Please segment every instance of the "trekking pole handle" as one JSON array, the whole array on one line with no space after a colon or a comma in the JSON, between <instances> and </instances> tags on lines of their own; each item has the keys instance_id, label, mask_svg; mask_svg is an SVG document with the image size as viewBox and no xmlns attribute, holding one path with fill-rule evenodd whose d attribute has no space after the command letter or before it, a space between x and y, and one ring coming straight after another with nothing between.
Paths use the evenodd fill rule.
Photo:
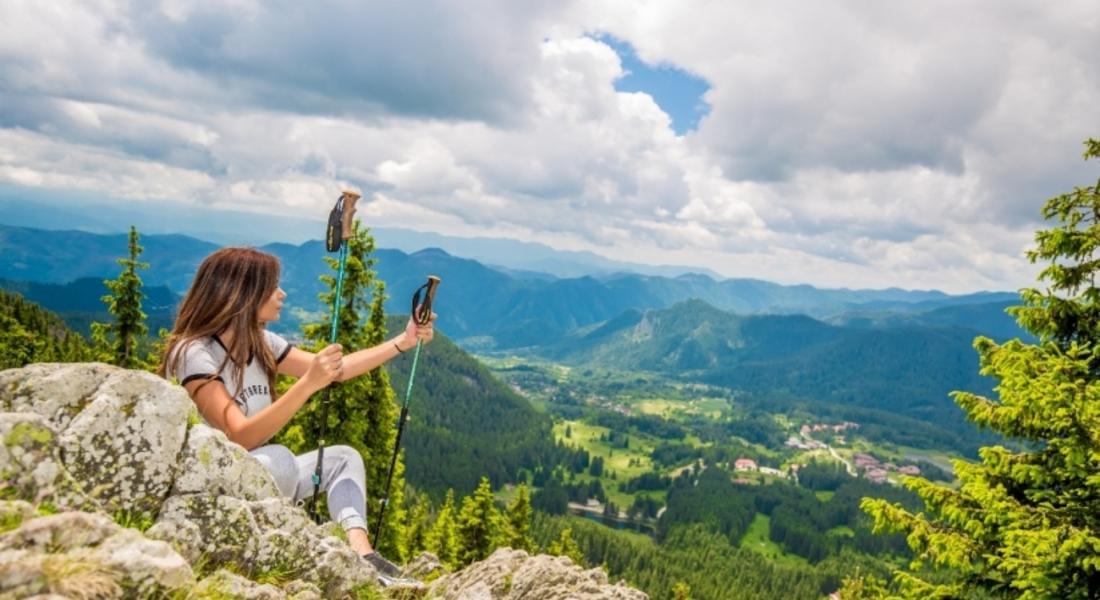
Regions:
<instances>
[{"instance_id":1,"label":"trekking pole handle","mask_svg":"<svg viewBox=\"0 0 1100 600\"><path fill-rule=\"evenodd\" d=\"M426 325L431 322L432 306L437 288L441 280L438 276L430 275L426 283L414 293L411 312L413 318L418 325ZM424 299L422 303L420 300L422 290L424 293Z\"/></svg>"},{"instance_id":2,"label":"trekking pole handle","mask_svg":"<svg viewBox=\"0 0 1100 600\"><path fill-rule=\"evenodd\" d=\"M356 211L356 202L360 199L361 195L353 191L345 190L342 194L343 206L342 220L342 239L347 240L353 236L353 216Z\"/></svg>"}]
</instances>

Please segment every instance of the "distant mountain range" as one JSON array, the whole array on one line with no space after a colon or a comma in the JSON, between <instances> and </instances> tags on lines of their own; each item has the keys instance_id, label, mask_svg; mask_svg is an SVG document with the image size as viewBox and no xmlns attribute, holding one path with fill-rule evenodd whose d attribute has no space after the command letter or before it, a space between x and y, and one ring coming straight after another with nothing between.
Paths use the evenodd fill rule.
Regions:
<instances>
[{"instance_id":1,"label":"distant mountain range","mask_svg":"<svg viewBox=\"0 0 1100 600\"><path fill-rule=\"evenodd\" d=\"M0 185L0 213L5 224L44 230L75 230L107 235L124 232L132 223L145 235L182 234L222 245L264 245L276 242L298 244L321 237L325 226L322 220L195 207L173 202L146 202L112 203L80 194L57 194L52 198L38 196L33 204L26 201L19 189ZM624 272L671 276L694 272L716 275L698 267L674 266L657 266L611 260L590 252L561 251L542 244L499 238L449 236L406 229L372 226L371 230L379 246L409 253L432 247L443 249L450 254L474 259L519 278L568 277Z\"/></svg>"},{"instance_id":2,"label":"distant mountain range","mask_svg":"<svg viewBox=\"0 0 1100 600\"><path fill-rule=\"evenodd\" d=\"M387 285L389 313L408 313L409 295L432 273L444 279L437 304L441 329L464 344L481 343L481 348L517 348L550 344L576 329L611 319L630 309L644 310L664 308L685 300L700 299L719 309L742 314L803 314L844 324L873 327L897 322L901 314L915 315L955 306L974 306L1012 302L1015 294L991 293L951 296L935 291L818 289L807 285L787 286L751 279L717 280L706 275L692 274L669 277L621 273L573 278L519 277L486 266L474 260L455 257L439 249L427 249L408 254L399 250L381 249L375 252L377 273ZM0 278L12 282L66 284L78 279L116 277L119 269L115 261L126 249L125 234L94 234L77 231L52 231L0 225L0 251L6 259L0 266ZM326 312L316 298L322 287L317 277L328 270L320 258L326 254L319 240L299 244L270 244L261 248L280 257L283 269L282 286L290 295L289 304L301 310L289 313L273 328L294 335L302 318ZM140 238L145 251L141 258L152 266L141 274L147 287L163 286L180 295L189 285L199 261L219 246L183 235L147 235ZM1002 314L990 314L983 318L997 325L999 334L1015 325ZM972 308L983 316L989 311L983 308Z\"/></svg>"}]
</instances>

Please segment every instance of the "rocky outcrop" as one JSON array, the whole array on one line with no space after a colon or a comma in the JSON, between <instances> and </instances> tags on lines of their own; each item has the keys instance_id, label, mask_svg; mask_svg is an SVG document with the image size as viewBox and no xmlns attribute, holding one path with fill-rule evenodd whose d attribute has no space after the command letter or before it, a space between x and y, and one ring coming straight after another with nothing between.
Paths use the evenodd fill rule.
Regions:
<instances>
[{"instance_id":1,"label":"rocky outcrop","mask_svg":"<svg viewBox=\"0 0 1100 600\"><path fill-rule=\"evenodd\" d=\"M239 445L229 442L221 432L202 424L184 390L152 375L101 364L38 364L0 372L0 499L0 599L37 595L91 598L179 596L302 600L360 597L375 584L375 571L340 539L335 525L316 526L303 510L281 496L269 472ZM501 549L487 560L448 576L433 555L425 555L410 563L410 572L429 579L443 575L428 589L388 591L391 597L636 599L646 595L620 585L609 585L602 570L581 570L566 559Z\"/></svg>"},{"instance_id":2,"label":"rocky outcrop","mask_svg":"<svg viewBox=\"0 0 1100 600\"><path fill-rule=\"evenodd\" d=\"M106 597L121 593L124 589L141 596L153 596L182 588L192 583L194 575L189 564L165 542L147 539L136 530L122 527L106 516L82 512L70 512L27 520L21 527L0 537L0 590L17 598L44 593L78 595L82 586L102 589Z\"/></svg>"},{"instance_id":3,"label":"rocky outcrop","mask_svg":"<svg viewBox=\"0 0 1100 600\"><path fill-rule=\"evenodd\" d=\"M485 560L471 565L462 571L444 577L431 584L428 593L429 597L445 600L546 600L567 598L573 600L647 600L646 594L621 584L609 585L607 575L602 569L583 569L577 566L567 557L540 555L532 556L521 550L501 548Z\"/></svg>"},{"instance_id":4,"label":"rocky outcrop","mask_svg":"<svg viewBox=\"0 0 1100 600\"><path fill-rule=\"evenodd\" d=\"M296 582L292 596L340 597L374 581L374 571L337 537L335 528L318 527L302 510L281 497L269 472L240 446L228 441L223 433L200 423L193 405L183 389L148 373L92 364L41 364L0 372L0 483L6 497L15 497L62 513L52 517L26 513L30 504L7 503L0 515L21 526L0 536L0 597L28 593L65 593L66 587L53 574L74 571L103 587L105 597L126 594L149 595L199 585L190 565L201 565L200 571L223 570L204 587L243 590L247 576ZM256 584L238 597L287 597L285 590ZM55 540L67 531L74 545L59 553ZM110 558L148 556L149 564ZM146 531L118 526L116 519Z\"/></svg>"},{"instance_id":5,"label":"rocky outcrop","mask_svg":"<svg viewBox=\"0 0 1100 600\"><path fill-rule=\"evenodd\" d=\"M53 441L63 458L65 470L83 486L85 492L109 510L153 512L168 494L177 472L178 461L188 428L188 417L195 409L183 389L148 373L121 369L96 363L65 365L37 364L0 373L0 411L39 414L57 434Z\"/></svg>"}]
</instances>

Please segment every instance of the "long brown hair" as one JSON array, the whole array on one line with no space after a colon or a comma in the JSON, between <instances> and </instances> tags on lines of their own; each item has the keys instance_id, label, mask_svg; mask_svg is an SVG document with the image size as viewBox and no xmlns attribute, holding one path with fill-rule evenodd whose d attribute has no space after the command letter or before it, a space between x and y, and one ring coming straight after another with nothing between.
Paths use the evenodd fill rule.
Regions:
<instances>
[{"instance_id":1,"label":"long brown hair","mask_svg":"<svg viewBox=\"0 0 1100 600\"><path fill-rule=\"evenodd\" d=\"M216 251L204 259L200 265L190 288L181 303L173 330L168 339L158 372L163 377L176 371L184 355L183 350L188 343L228 330L232 332L232 338L226 350L226 357L218 368L219 372L232 362L234 389L239 390L243 382L244 368L252 358L260 360L268 376L271 398L275 399L276 360L264 337L264 331L258 319L259 310L278 288L281 265L275 256L252 248L242 247L227 247ZM217 374L212 374L208 381L214 379Z\"/></svg>"}]
</instances>

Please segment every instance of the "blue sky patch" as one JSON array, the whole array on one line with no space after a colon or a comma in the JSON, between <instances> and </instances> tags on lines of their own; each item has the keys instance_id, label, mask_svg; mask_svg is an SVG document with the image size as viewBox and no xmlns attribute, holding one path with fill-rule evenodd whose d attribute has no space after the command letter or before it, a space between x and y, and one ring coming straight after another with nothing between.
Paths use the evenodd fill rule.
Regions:
<instances>
[{"instance_id":1,"label":"blue sky patch","mask_svg":"<svg viewBox=\"0 0 1100 600\"><path fill-rule=\"evenodd\" d=\"M700 119L709 113L711 108L703 99L703 95L711 86L701 77L670 64L649 65L641 60L630 43L607 34L597 34L594 38L610 46L619 56L626 74L614 82L615 90L625 92L643 92L649 94L663 111L671 117L672 126L676 133L682 135L688 131L697 129Z\"/></svg>"}]
</instances>

